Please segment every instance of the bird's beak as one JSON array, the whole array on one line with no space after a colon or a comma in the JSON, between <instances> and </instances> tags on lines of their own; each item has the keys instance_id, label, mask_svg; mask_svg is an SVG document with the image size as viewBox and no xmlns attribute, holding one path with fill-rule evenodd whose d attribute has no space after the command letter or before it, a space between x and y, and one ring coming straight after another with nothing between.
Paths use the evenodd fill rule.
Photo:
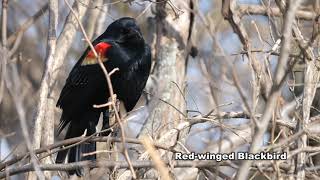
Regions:
<instances>
[{"instance_id":1,"label":"bird's beak","mask_svg":"<svg viewBox=\"0 0 320 180\"><path fill-rule=\"evenodd\" d=\"M140 32L132 28L133 29L130 29L128 34L129 36L132 35L140 34Z\"/></svg>"}]
</instances>

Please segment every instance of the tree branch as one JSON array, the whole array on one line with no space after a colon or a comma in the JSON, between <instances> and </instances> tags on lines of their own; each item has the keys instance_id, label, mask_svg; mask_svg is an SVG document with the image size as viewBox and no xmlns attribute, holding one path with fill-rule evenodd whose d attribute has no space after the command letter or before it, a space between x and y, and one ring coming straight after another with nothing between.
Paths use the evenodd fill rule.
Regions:
<instances>
[{"instance_id":1,"label":"tree branch","mask_svg":"<svg viewBox=\"0 0 320 180\"><path fill-rule=\"evenodd\" d=\"M16 40L19 36L19 34L22 34L32 25L44 14L45 14L48 8L48 3L47 3L39 9L36 13L20 26L17 31L13 33L13 34L9 36L8 41L8 45L11 46Z\"/></svg>"},{"instance_id":2,"label":"tree branch","mask_svg":"<svg viewBox=\"0 0 320 180\"><path fill-rule=\"evenodd\" d=\"M262 15L266 16L270 15L278 17L282 17L283 15L282 11L277 7L268 7L260 5L239 5L237 9L240 14L240 16L243 16L248 14L253 15ZM319 15L312 11L298 10L296 11L295 17L302 20L315 20Z\"/></svg>"},{"instance_id":3,"label":"tree branch","mask_svg":"<svg viewBox=\"0 0 320 180\"><path fill-rule=\"evenodd\" d=\"M40 100L38 106L37 114L35 122L34 136L34 148L39 148L43 132L42 131L43 123L43 119L47 116L51 116L45 112L50 109L53 110L55 107L55 95L53 87L54 87L58 75L62 67L63 63L68 51L70 48L77 31L78 25L75 15L73 13L69 13L66 22L60 35L56 43L56 49L53 57L54 61L47 62L46 69L42 79L40 90ZM86 7L79 5L78 1L75 1L73 5L78 18L81 20L86 12ZM85 0L83 1L87 2L90 0Z\"/></svg>"},{"instance_id":4,"label":"tree branch","mask_svg":"<svg viewBox=\"0 0 320 180\"><path fill-rule=\"evenodd\" d=\"M263 140L263 136L265 133L274 111L276 107L276 103L281 91L280 90L283 84L283 80L286 74L286 68L290 49L291 33L295 15L295 13L301 2L301 0L294 1L290 1L290 4L285 16L285 20L283 25L282 36L282 44L280 50L280 55L276 69L274 77L274 82L271 93L268 100L264 111L262 116L260 120L260 124L257 124L254 135L253 136L253 140L250 147L250 153L255 153L259 151L260 145ZM244 160L237 174L236 179L241 180L247 179L249 172L250 165L252 164L252 161Z\"/></svg>"},{"instance_id":5,"label":"tree branch","mask_svg":"<svg viewBox=\"0 0 320 180\"><path fill-rule=\"evenodd\" d=\"M47 44L47 50L46 65L40 88L40 98L35 126L35 132L43 132L43 134L34 133L34 140L33 145L34 149L40 147L41 135L43 138L42 140L45 145L54 143L54 115L53 108L49 107L55 104L51 102L47 99L50 95L50 89L52 89L54 83L52 82L53 78L52 75L55 61L54 56L56 49L57 34L58 16L58 2L55 0L49 0L49 22ZM28 177L29 180L36 180L37 178L34 173L30 173ZM47 157L43 162L50 164L52 164L51 157ZM45 172L46 179L51 177L50 172ZM46 123L43 123L44 119L46 119Z\"/></svg>"}]
</instances>

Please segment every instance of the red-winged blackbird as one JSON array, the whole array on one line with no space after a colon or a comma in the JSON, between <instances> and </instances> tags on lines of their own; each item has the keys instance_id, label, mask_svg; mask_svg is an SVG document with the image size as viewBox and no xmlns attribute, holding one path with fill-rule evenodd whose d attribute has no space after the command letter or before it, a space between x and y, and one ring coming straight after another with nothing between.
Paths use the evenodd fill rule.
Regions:
<instances>
[{"instance_id":1,"label":"red-winged blackbird","mask_svg":"<svg viewBox=\"0 0 320 180\"><path fill-rule=\"evenodd\" d=\"M145 43L140 30L133 18L125 17L115 21L109 25L105 32L96 39L92 43L109 73L116 67L120 70L111 75L111 79L114 91L117 95L117 98L123 102L127 111L131 111L134 107L142 93L149 75L151 64L151 56L150 47ZM88 47L85 52L80 58L70 73L62 90L57 105L63 110L58 130L58 134L69 124L65 139L76 137L83 135L86 129L86 136L89 136L96 132L96 126L102 112L103 114L103 129L108 129L109 125L108 112L107 108L102 108L98 109L93 107L94 104L102 104L108 101L109 94L107 82L105 76L94 55ZM95 143L89 143L76 146L69 150L60 151L57 156L56 163L63 163L68 153L68 162L74 162L84 160L96 160L96 155L86 156L82 157L82 154L95 151L96 147ZM68 173L73 174L81 175L81 171L77 170Z\"/></svg>"}]
</instances>

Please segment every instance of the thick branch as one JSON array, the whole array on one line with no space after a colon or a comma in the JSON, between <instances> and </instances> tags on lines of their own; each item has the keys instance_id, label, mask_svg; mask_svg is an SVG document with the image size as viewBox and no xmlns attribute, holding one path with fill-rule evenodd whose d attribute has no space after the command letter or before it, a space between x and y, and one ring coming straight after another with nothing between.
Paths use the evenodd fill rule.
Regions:
<instances>
[{"instance_id":1,"label":"thick branch","mask_svg":"<svg viewBox=\"0 0 320 180\"><path fill-rule=\"evenodd\" d=\"M263 136L267 129L269 123L272 117L272 115L276 107L276 103L281 91L280 90L283 84L283 80L286 74L286 69L290 48L291 34L292 28L294 21L295 13L301 2L301 0L295 1L290 1L290 5L287 12L286 11L285 20L283 25L282 36L282 44L280 50L280 55L275 74L274 76L275 78L271 94L267 102L266 107L260 120L260 124L256 126L254 135L253 136L253 140L250 147L250 152L255 153L259 151L260 145L263 140ZM249 172L249 168L253 161L245 160L242 164L237 174L236 179L241 180L247 179Z\"/></svg>"},{"instance_id":2,"label":"thick branch","mask_svg":"<svg viewBox=\"0 0 320 180\"><path fill-rule=\"evenodd\" d=\"M253 15L262 15L266 16L270 15L278 17L282 17L283 15L281 11L278 7L271 7L269 8L265 6L259 5L239 5L237 9L241 16L248 14ZM313 11L297 10L296 15L295 13L296 18L304 20L314 20L320 15L318 15L314 12Z\"/></svg>"},{"instance_id":3,"label":"thick branch","mask_svg":"<svg viewBox=\"0 0 320 180\"><path fill-rule=\"evenodd\" d=\"M40 98L36 120L35 124L34 137L34 147L39 149L41 140L43 119L45 118L45 115L48 108L51 109L55 108L55 101L53 87L57 79L57 77L60 71L67 53L72 44L74 37L75 37L78 26L75 16L71 13L69 13L65 24L62 32L59 37L57 41L57 47L53 57L54 61L49 63L47 61L47 68L43 77L40 90ZM86 11L86 7L82 6L76 1L73 6L73 8L77 13L78 19L82 19ZM85 0L86 4L89 0ZM50 82L46 82L47 79Z\"/></svg>"},{"instance_id":4,"label":"thick branch","mask_svg":"<svg viewBox=\"0 0 320 180\"><path fill-rule=\"evenodd\" d=\"M124 161L100 161L96 162L90 161L82 161L80 162L64 164L50 164L40 165L40 169L44 171L68 171L77 169L82 168L120 168L118 169L125 168L129 168L128 162ZM217 164L215 161L197 161L199 162L191 161L176 161L170 162L166 161L164 165L169 165L172 167L178 167L182 168L193 167L200 168L211 167ZM31 171L34 171L34 167L31 165L26 165L21 167L13 169L8 169L3 172L0 173L0 178L3 178L7 176L7 175L11 176L16 174L23 173ZM136 161L131 163L134 168L149 168L154 167L154 162L150 161ZM225 165L229 163L223 162L222 162L218 164Z\"/></svg>"}]
</instances>

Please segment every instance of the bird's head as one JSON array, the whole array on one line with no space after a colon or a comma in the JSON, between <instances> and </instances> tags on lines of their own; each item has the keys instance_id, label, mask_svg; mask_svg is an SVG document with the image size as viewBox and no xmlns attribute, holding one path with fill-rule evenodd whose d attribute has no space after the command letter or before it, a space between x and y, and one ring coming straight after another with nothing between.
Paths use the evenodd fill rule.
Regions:
<instances>
[{"instance_id":1,"label":"bird's head","mask_svg":"<svg viewBox=\"0 0 320 180\"><path fill-rule=\"evenodd\" d=\"M144 45L144 40L141 32L140 29L136 23L135 19L128 17L124 17L115 21L109 25L105 33L103 34L106 34L110 37L116 42L121 44L138 46L140 45Z\"/></svg>"}]
</instances>

